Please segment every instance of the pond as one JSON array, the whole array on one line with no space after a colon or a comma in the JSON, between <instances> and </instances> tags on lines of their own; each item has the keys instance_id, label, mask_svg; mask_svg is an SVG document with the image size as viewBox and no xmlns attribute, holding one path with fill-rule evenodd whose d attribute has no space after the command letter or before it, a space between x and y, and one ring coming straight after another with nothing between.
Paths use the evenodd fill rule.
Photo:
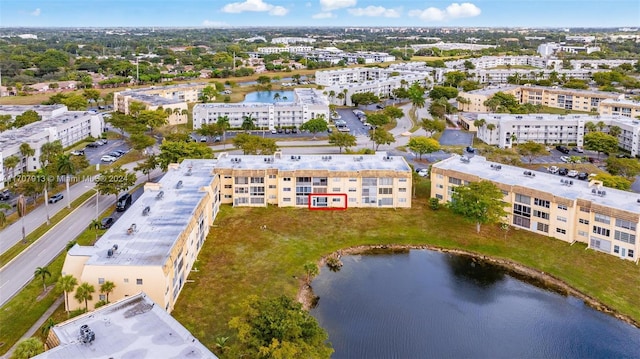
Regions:
<instances>
[{"instance_id":1,"label":"pond","mask_svg":"<svg viewBox=\"0 0 640 359\"><path fill-rule=\"evenodd\" d=\"M640 330L628 324L591 308L575 297L567 297L534 286L514 278L502 269L467 257L425 250L412 250L405 254L353 255L341 257L344 265L339 272L331 272L325 267L312 283L313 291L319 298L318 306L310 312L327 331L335 352L332 358L548 358L552 357L573 358L637 358L640 345Z\"/></svg>"},{"instance_id":2,"label":"pond","mask_svg":"<svg viewBox=\"0 0 640 359\"><path fill-rule=\"evenodd\" d=\"M294 91L259 91L255 92L247 93L243 102L260 102L264 103L283 102L294 102Z\"/></svg>"}]
</instances>

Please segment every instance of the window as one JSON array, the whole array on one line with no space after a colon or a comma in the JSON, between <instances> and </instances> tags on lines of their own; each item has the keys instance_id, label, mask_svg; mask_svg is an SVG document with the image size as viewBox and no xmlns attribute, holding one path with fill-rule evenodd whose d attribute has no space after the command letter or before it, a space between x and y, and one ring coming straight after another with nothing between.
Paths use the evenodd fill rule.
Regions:
<instances>
[{"instance_id":1,"label":"window","mask_svg":"<svg viewBox=\"0 0 640 359\"><path fill-rule=\"evenodd\" d=\"M290 182L291 180L291 178L283 178L283 181Z\"/></svg>"},{"instance_id":2,"label":"window","mask_svg":"<svg viewBox=\"0 0 640 359\"><path fill-rule=\"evenodd\" d=\"M229 184L223 186L225 187L223 188L228 189L232 189L232 185L227 185Z\"/></svg>"},{"instance_id":3,"label":"window","mask_svg":"<svg viewBox=\"0 0 640 359\"><path fill-rule=\"evenodd\" d=\"M525 206L518 204L514 204L513 207L514 207L513 212L516 215L518 215L526 217L530 217L531 215L531 208L527 206Z\"/></svg>"},{"instance_id":4,"label":"window","mask_svg":"<svg viewBox=\"0 0 640 359\"><path fill-rule=\"evenodd\" d=\"M515 196L515 202L530 205L531 201L531 198L528 196L516 193Z\"/></svg>"},{"instance_id":5,"label":"window","mask_svg":"<svg viewBox=\"0 0 640 359\"><path fill-rule=\"evenodd\" d=\"M593 237L592 237L590 241L590 247L601 251L609 253L611 250L611 242L606 240Z\"/></svg>"},{"instance_id":6,"label":"window","mask_svg":"<svg viewBox=\"0 0 640 359\"><path fill-rule=\"evenodd\" d=\"M399 198L399 203L406 203L407 201L407 199L405 198Z\"/></svg>"},{"instance_id":7,"label":"window","mask_svg":"<svg viewBox=\"0 0 640 359\"><path fill-rule=\"evenodd\" d=\"M382 186L388 186L393 185L393 178L380 178L379 181L379 185Z\"/></svg>"},{"instance_id":8,"label":"window","mask_svg":"<svg viewBox=\"0 0 640 359\"><path fill-rule=\"evenodd\" d=\"M624 229L628 229L634 231L636 230L636 223L629 221L621 219L616 219L616 223L615 224L616 226Z\"/></svg>"},{"instance_id":9,"label":"window","mask_svg":"<svg viewBox=\"0 0 640 359\"><path fill-rule=\"evenodd\" d=\"M558 209L565 210L567 210L567 206L565 205L558 204Z\"/></svg>"},{"instance_id":10,"label":"window","mask_svg":"<svg viewBox=\"0 0 640 359\"><path fill-rule=\"evenodd\" d=\"M608 229L597 226L593 226L593 233L595 234L602 235L608 237L610 236L610 230Z\"/></svg>"},{"instance_id":11,"label":"window","mask_svg":"<svg viewBox=\"0 0 640 359\"><path fill-rule=\"evenodd\" d=\"M407 189L405 188L398 188L398 192L401 193L406 193Z\"/></svg>"},{"instance_id":12,"label":"window","mask_svg":"<svg viewBox=\"0 0 640 359\"><path fill-rule=\"evenodd\" d=\"M566 230L561 228L556 228L556 232L562 234L566 234Z\"/></svg>"},{"instance_id":13,"label":"window","mask_svg":"<svg viewBox=\"0 0 640 359\"><path fill-rule=\"evenodd\" d=\"M444 199L442 198L444 197L440 194L436 194L435 197L440 200Z\"/></svg>"},{"instance_id":14,"label":"window","mask_svg":"<svg viewBox=\"0 0 640 359\"><path fill-rule=\"evenodd\" d=\"M513 218L513 224L518 226L526 228L530 228L530 219L528 218L523 217L514 215Z\"/></svg>"},{"instance_id":15,"label":"window","mask_svg":"<svg viewBox=\"0 0 640 359\"><path fill-rule=\"evenodd\" d=\"M620 251L620 247L617 245L615 245L614 248L614 253L618 254Z\"/></svg>"},{"instance_id":16,"label":"window","mask_svg":"<svg viewBox=\"0 0 640 359\"><path fill-rule=\"evenodd\" d=\"M406 183L407 181L407 179L405 178L399 178L398 181L402 183Z\"/></svg>"},{"instance_id":17,"label":"window","mask_svg":"<svg viewBox=\"0 0 640 359\"><path fill-rule=\"evenodd\" d=\"M233 176L226 175L225 174L224 179L231 179L232 177Z\"/></svg>"},{"instance_id":18,"label":"window","mask_svg":"<svg viewBox=\"0 0 640 359\"><path fill-rule=\"evenodd\" d=\"M377 186L377 178L363 178L362 181L362 185L365 186Z\"/></svg>"},{"instance_id":19,"label":"window","mask_svg":"<svg viewBox=\"0 0 640 359\"><path fill-rule=\"evenodd\" d=\"M355 187L350 187L348 190L348 192L355 192L357 191Z\"/></svg>"},{"instance_id":20,"label":"window","mask_svg":"<svg viewBox=\"0 0 640 359\"><path fill-rule=\"evenodd\" d=\"M614 233L614 238L617 240L634 245L636 242L636 236L632 234L615 230Z\"/></svg>"},{"instance_id":21,"label":"window","mask_svg":"<svg viewBox=\"0 0 640 359\"><path fill-rule=\"evenodd\" d=\"M125 283L129 283L129 279L128 278L124 278L123 282Z\"/></svg>"},{"instance_id":22,"label":"window","mask_svg":"<svg viewBox=\"0 0 640 359\"><path fill-rule=\"evenodd\" d=\"M583 237L587 237L588 236L588 232L584 231L578 231L578 235Z\"/></svg>"},{"instance_id":23,"label":"window","mask_svg":"<svg viewBox=\"0 0 640 359\"><path fill-rule=\"evenodd\" d=\"M334 187L333 189L332 187L332 192L340 192L341 190L341 188L339 187Z\"/></svg>"},{"instance_id":24,"label":"window","mask_svg":"<svg viewBox=\"0 0 640 359\"><path fill-rule=\"evenodd\" d=\"M264 177L251 177L251 183L254 184L259 184L264 183Z\"/></svg>"},{"instance_id":25,"label":"window","mask_svg":"<svg viewBox=\"0 0 640 359\"><path fill-rule=\"evenodd\" d=\"M275 189L276 187L276 185L269 185L268 188L271 189Z\"/></svg>"},{"instance_id":26,"label":"window","mask_svg":"<svg viewBox=\"0 0 640 359\"><path fill-rule=\"evenodd\" d=\"M235 183L236 185L243 184L248 184L248 177L236 177L235 179Z\"/></svg>"},{"instance_id":27,"label":"window","mask_svg":"<svg viewBox=\"0 0 640 359\"><path fill-rule=\"evenodd\" d=\"M393 198L383 198L379 199L379 206L388 206L393 205Z\"/></svg>"},{"instance_id":28,"label":"window","mask_svg":"<svg viewBox=\"0 0 640 359\"><path fill-rule=\"evenodd\" d=\"M105 280L104 278L98 278L98 284L104 284Z\"/></svg>"},{"instance_id":29,"label":"window","mask_svg":"<svg viewBox=\"0 0 640 359\"><path fill-rule=\"evenodd\" d=\"M291 188L289 187L285 187L284 189L283 187L283 192L290 192L291 190Z\"/></svg>"},{"instance_id":30,"label":"window","mask_svg":"<svg viewBox=\"0 0 640 359\"><path fill-rule=\"evenodd\" d=\"M561 222L565 222L565 223L567 222L567 218L566 217L558 216L557 215L557 220Z\"/></svg>"},{"instance_id":31,"label":"window","mask_svg":"<svg viewBox=\"0 0 640 359\"><path fill-rule=\"evenodd\" d=\"M632 249L628 249L628 257L633 258L634 258L634 250Z\"/></svg>"},{"instance_id":32,"label":"window","mask_svg":"<svg viewBox=\"0 0 640 359\"><path fill-rule=\"evenodd\" d=\"M436 188L441 189L442 189L445 187L441 184L436 184Z\"/></svg>"},{"instance_id":33,"label":"window","mask_svg":"<svg viewBox=\"0 0 640 359\"><path fill-rule=\"evenodd\" d=\"M349 203L356 203L356 198L349 198Z\"/></svg>"},{"instance_id":34,"label":"window","mask_svg":"<svg viewBox=\"0 0 640 359\"><path fill-rule=\"evenodd\" d=\"M449 177L449 183L452 184L457 185L461 185L462 183L463 182L459 179L453 177Z\"/></svg>"},{"instance_id":35,"label":"window","mask_svg":"<svg viewBox=\"0 0 640 359\"><path fill-rule=\"evenodd\" d=\"M589 220L581 218L579 219L579 223L587 225L589 225Z\"/></svg>"},{"instance_id":36,"label":"window","mask_svg":"<svg viewBox=\"0 0 640 359\"><path fill-rule=\"evenodd\" d=\"M537 225L537 230L540 231L545 232L543 233L548 233L549 227L549 225L547 224L538 222Z\"/></svg>"},{"instance_id":37,"label":"window","mask_svg":"<svg viewBox=\"0 0 640 359\"><path fill-rule=\"evenodd\" d=\"M136 284L138 285L142 285L143 283L143 279L138 278L137 280L136 278Z\"/></svg>"},{"instance_id":38,"label":"window","mask_svg":"<svg viewBox=\"0 0 640 359\"><path fill-rule=\"evenodd\" d=\"M284 197L283 200L283 202L290 202L291 200L291 198L289 197Z\"/></svg>"},{"instance_id":39,"label":"window","mask_svg":"<svg viewBox=\"0 0 640 359\"><path fill-rule=\"evenodd\" d=\"M106 301L106 295L102 294L99 295L99 300L102 301Z\"/></svg>"},{"instance_id":40,"label":"window","mask_svg":"<svg viewBox=\"0 0 640 359\"><path fill-rule=\"evenodd\" d=\"M357 182L357 179L355 178L349 178L349 182Z\"/></svg>"},{"instance_id":41,"label":"window","mask_svg":"<svg viewBox=\"0 0 640 359\"><path fill-rule=\"evenodd\" d=\"M379 194L385 194L387 195L392 194L392 188L379 188L378 191Z\"/></svg>"},{"instance_id":42,"label":"window","mask_svg":"<svg viewBox=\"0 0 640 359\"><path fill-rule=\"evenodd\" d=\"M275 179L276 177L276 175L269 175L268 178L271 179Z\"/></svg>"},{"instance_id":43,"label":"window","mask_svg":"<svg viewBox=\"0 0 640 359\"><path fill-rule=\"evenodd\" d=\"M255 196L264 196L265 192L265 190L264 186L251 186L250 189L250 195Z\"/></svg>"},{"instance_id":44,"label":"window","mask_svg":"<svg viewBox=\"0 0 640 359\"><path fill-rule=\"evenodd\" d=\"M533 214L536 218L537 217L548 220L550 217L549 213L536 210L533 210Z\"/></svg>"},{"instance_id":45,"label":"window","mask_svg":"<svg viewBox=\"0 0 640 359\"><path fill-rule=\"evenodd\" d=\"M337 177L335 178L333 178L333 182L340 182L341 180L341 178Z\"/></svg>"},{"instance_id":46,"label":"window","mask_svg":"<svg viewBox=\"0 0 640 359\"><path fill-rule=\"evenodd\" d=\"M536 198L534 200L534 204L543 207L548 208L550 207L550 203L549 201Z\"/></svg>"},{"instance_id":47,"label":"window","mask_svg":"<svg viewBox=\"0 0 640 359\"><path fill-rule=\"evenodd\" d=\"M581 207L579 208L581 212L590 213L590 209L586 207Z\"/></svg>"},{"instance_id":48,"label":"window","mask_svg":"<svg viewBox=\"0 0 640 359\"><path fill-rule=\"evenodd\" d=\"M595 212L594 219L594 220L601 223L610 224L610 217L602 214L596 213Z\"/></svg>"}]
</instances>

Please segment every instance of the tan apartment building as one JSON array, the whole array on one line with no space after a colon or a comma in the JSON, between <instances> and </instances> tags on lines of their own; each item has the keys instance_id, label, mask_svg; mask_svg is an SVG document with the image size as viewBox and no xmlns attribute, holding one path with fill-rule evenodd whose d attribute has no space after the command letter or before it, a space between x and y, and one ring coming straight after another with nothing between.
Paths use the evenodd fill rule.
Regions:
<instances>
[{"instance_id":1,"label":"tan apartment building","mask_svg":"<svg viewBox=\"0 0 640 359\"><path fill-rule=\"evenodd\" d=\"M220 154L214 172L220 176L221 203L237 206L265 206L269 204L284 207L308 207L320 209L357 207L394 208L411 208L412 172L411 168L402 156L389 156L380 153L375 155L285 155L278 153L272 156L249 155L243 156L225 154Z\"/></svg>"},{"instance_id":2,"label":"tan apartment building","mask_svg":"<svg viewBox=\"0 0 640 359\"><path fill-rule=\"evenodd\" d=\"M151 299L167 311L171 312L201 249L219 208L219 180L212 172L215 164L212 160L186 160L180 166L172 165L159 183L147 183L141 196L133 204L93 246L74 246L67 253L62 271L62 275L73 275L80 283L87 282L97 290L88 306L91 310L97 301L107 299L99 291L100 285L107 281L114 282L115 288L108 299L117 300L144 291ZM69 304L71 309L83 308L84 304L71 299Z\"/></svg>"},{"instance_id":3,"label":"tan apartment building","mask_svg":"<svg viewBox=\"0 0 640 359\"><path fill-rule=\"evenodd\" d=\"M523 168L491 162L480 156L466 157L455 156L432 165L431 180L431 195L443 202L450 202L455 187L482 180L490 181L503 191L508 223L516 228L555 238L570 243L578 242L585 243L588 248L638 263L640 244L637 240L640 226L640 194L603 187L600 181L583 181L559 176L544 172L531 171Z\"/></svg>"},{"instance_id":4,"label":"tan apartment building","mask_svg":"<svg viewBox=\"0 0 640 359\"><path fill-rule=\"evenodd\" d=\"M621 99L607 99L600 103L599 111L601 115L606 116L620 116L629 117L637 120L640 116L640 102L631 100Z\"/></svg>"},{"instance_id":5,"label":"tan apartment building","mask_svg":"<svg viewBox=\"0 0 640 359\"><path fill-rule=\"evenodd\" d=\"M212 85L208 83L192 83L190 84L181 84L166 86L155 86L146 88L134 89L114 93L114 109L125 114L129 114L129 107L131 102L139 102L145 105L147 110L154 110L160 107L173 110L168 119L168 125L174 125L187 123L187 118L188 103L197 103L202 94L202 89Z\"/></svg>"},{"instance_id":6,"label":"tan apartment building","mask_svg":"<svg viewBox=\"0 0 640 359\"><path fill-rule=\"evenodd\" d=\"M460 92L459 97L465 99L462 101L458 101L458 108L464 112L489 112L492 110L485 106L484 103L498 92L514 95L521 105L527 103L534 105L540 105L555 108L588 112L602 112L600 104L604 101L621 99L624 95L615 93L550 87L525 85L521 86L515 85L503 85L501 86L493 86L478 90L467 92Z\"/></svg>"}]
</instances>

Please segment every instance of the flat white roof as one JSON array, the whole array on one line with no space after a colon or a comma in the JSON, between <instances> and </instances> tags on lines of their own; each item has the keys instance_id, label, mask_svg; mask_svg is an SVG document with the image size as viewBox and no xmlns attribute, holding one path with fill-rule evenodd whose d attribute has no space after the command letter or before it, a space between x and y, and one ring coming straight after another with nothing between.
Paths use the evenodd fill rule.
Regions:
<instances>
[{"instance_id":1,"label":"flat white roof","mask_svg":"<svg viewBox=\"0 0 640 359\"><path fill-rule=\"evenodd\" d=\"M175 243L190 221L196 207L207 194L201 188L210 185L214 178L213 171L215 160L185 160L178 169L170 169L159 182L163 195L161 200L157 198L159 191L147 189L96 243L93 247L74 246L67 254L82 256L90 255L86 265L164 265ZM109 249L113 249L115 244L117 247L112 256L108 255ZM135 223L135 231L128 235L128 230ZM142 214L146 207L151 208L147 215ZM192 172L188 175L190 165ZM180 181L182 186L177 188Z\"/></svg>"},{"instance_id":2,"label":"flat white roof","mask_svg":"<svg viewBox=\"0 0 640 359\"><path fill-rule=\"evenodd\" d=\"M139 293L62 323L58 324L51 329L59 339L60 345L35 357L39 359L129 358L217 358L207 347L202 344L186 329L160 306L156 304L143 293ZM82 342L81 327L86 325L94 334L95 339L87 343Z\"/></svg>"},{"instance_id":3,"label":"flat white roof","mask_svg":"<svg viewBox=\"0 0 640 359\"><path fill-rule=\"evenodd\" d=\"M606 187L588 187L590 182L552 174L547 172L533 171L535 177L524 176L524 172L529 170L524 168L488 161L482 156L472 156L469 162L461 162L461 156L456 155L434 164L433 167L457 171L477 176L484 180L510 185L516 185L530 188L540 191L550 193L556 196L572 200L581 199L590 201L604 206L640 214L640 203L636 202L640 199L640 194ZM601 196L591 191L605 190L606 195ZM573 185L562 184L561 180L572 181ZM495 169L496 165L502 166L500 170Z\"/></svg>"}]
</instances>

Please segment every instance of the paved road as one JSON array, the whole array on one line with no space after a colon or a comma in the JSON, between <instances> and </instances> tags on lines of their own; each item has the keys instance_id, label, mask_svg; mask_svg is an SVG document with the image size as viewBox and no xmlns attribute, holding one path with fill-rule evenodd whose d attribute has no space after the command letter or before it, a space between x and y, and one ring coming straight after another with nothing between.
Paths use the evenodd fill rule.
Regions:
<instances>
[{"instance_id":1,"label":"paved road","mask_svg":"<svg viewBox=\"0 0 640 359\"><path fill-rule=\"evenodd\" d=\"M83 232L95 217L96 213L96 202L94 196L60 222L12 261L0 269L0 305L3 305L33 278L33 273L36 267L46 266L59 254L63 251L67 243ZM99 195L99 212L115 204L115 195ZM147 176L139 174L137 184L147 182ZM157 176L162 173L157 169L151 176ZM75 185L81 187L81 191L88 190L81 185ZM127 166L135 167L135 164L128 164ZM5 238L3 230L1 237Z\"/></svg>"}]
</instances>

